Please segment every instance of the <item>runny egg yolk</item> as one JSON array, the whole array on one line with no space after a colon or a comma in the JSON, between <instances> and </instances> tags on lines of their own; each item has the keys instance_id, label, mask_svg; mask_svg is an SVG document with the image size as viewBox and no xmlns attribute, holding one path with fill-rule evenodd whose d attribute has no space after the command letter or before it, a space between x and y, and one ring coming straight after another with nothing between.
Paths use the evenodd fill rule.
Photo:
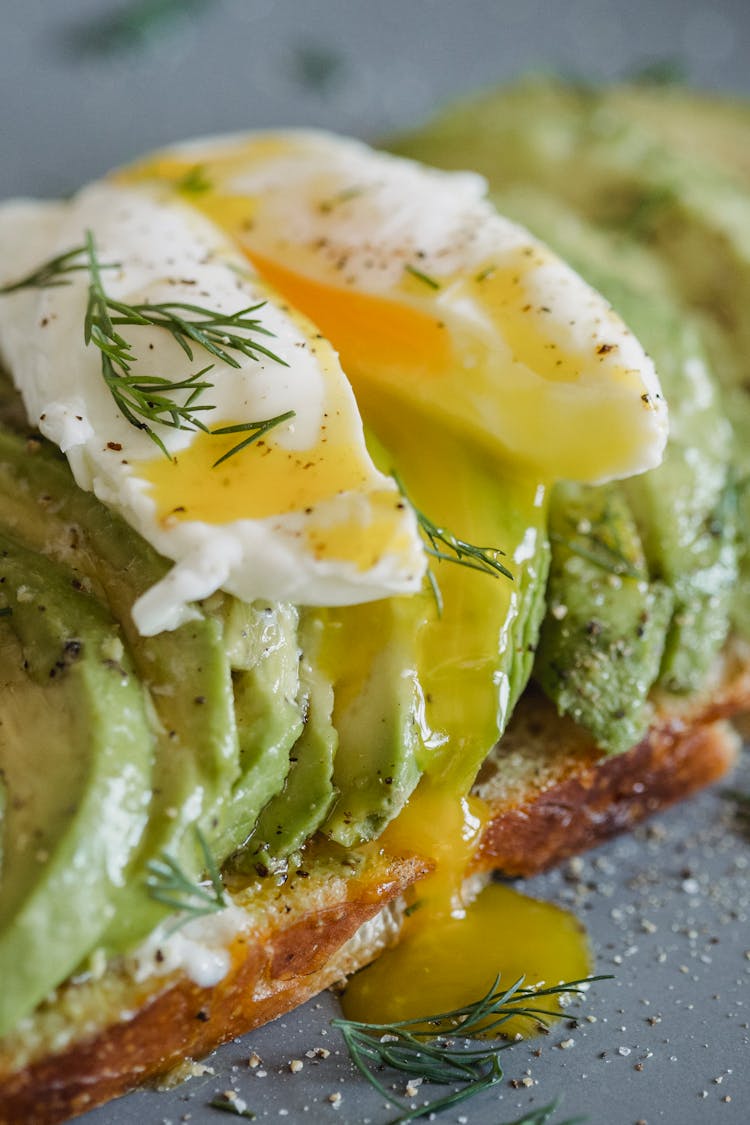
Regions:
<instances>
[{"instance_id":1,"label":"runny egg yolk","mask_svg":"<svg viewBox=\"0 0 750 1125\"><path fill-rule=\"evenodd\" d=\"M459 800L441 788L423 783L402 815L386 831L380 842L395 854L413 851L415 839L436 857L435 873L419 883L408 911L400 943L350 980L342 1001L346 1018L384 1024L445 1012L472 1004L487 993L499 976L503 990L523 977L526 986L581 980L591 971L591 956L584 929L570 912L527 896L506 885L490 884L468 905L462 901L461 884L477 846L488 811L478 799ZM501 1027L504 1037L528 1036L538 1030L537 1022L515 1016ZM533 1005L552 1018L562 1012L558 996L536 1000Z\"/></svg>"}]
</instances>

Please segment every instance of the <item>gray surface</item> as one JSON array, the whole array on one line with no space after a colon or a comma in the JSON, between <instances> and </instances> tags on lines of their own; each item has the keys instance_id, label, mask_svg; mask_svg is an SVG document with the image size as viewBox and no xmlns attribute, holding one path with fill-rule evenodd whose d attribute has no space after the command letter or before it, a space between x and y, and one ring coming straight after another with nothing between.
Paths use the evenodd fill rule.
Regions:
<instances>
[{"instance_id":1,"label":"gray surface","mask_svg":"<svg viewBox=\"0 0 750 1125\"><path fill-rule=\"evenodd\" d=\"M438 1119L452 1125L465 1117L471 1125L493 1125L516 1120L525 1111L562 1097L555 1121L585 1113L591 1125L714 1125L745 1125L750 1115L750 885L750 837L743 837L733 820L731 803L718 794L709 794L662 816L648 826L552 874L516 884L522 890L573 909L587 926L600 973L614 973L614 980L600 983L565 1015L580 1018L574 1029L563 1019L548 1038L514 1046L503 1059L507 1080L522 1080L528 1069L535 1085L517 1090L505 1084ZM226 1089L235 1089L262 1121L384 1125L396 1116L358 1077L328 1022L337 1006L328 994L282 1020L221 1049L207 1061L215 1070L168 1094L140 1092L84 1117L86 1125L167 1125L189 1120L191 1125L217 1125L235 1119L206 1108L207 1103ZM330 1059L309 1061L304 1054L320 1045L331 1050ZM750 760L746 760L736 784L750 787ZM247 1061L254 1051L263 1059L263 1067L251 1071ZM297 1057L305 1063L302 1072L291 1074L288 1063ZM337 1110L327 1098L336 1090L343 1094ZM563 1050L558 1045L570 1038L575 1044Z\"/></svg>"},{"instance_id":2,"label":"gray surface","mask_svg":"<svg viewBox=\"0 0 750 1125\"><path fill-rule=\"evenodd\" d=\"M750 94L750 8L745 0L616 3L603 0L519 0L493 3L440 0L224 0L184 2L185 17L140 46L112 52L92 47L90 33L102 16L123 9L117 0L0 0L0 193L58 194L155 144L185 136L262 125L315 124L369 136L420 120L439 101L535 67L595 78L621 77L652 61L678 60L694 83ZM529 1066L534 1086L515 1090L506 1085L440 1120L496 1125L563 1094L562 1117L586 1112L592 1125L744 1123L750 1118L750 1068L747 1064L750 1011L750 936L747 881L750 847L730 822L728 802L709 795L660 819L655 827L602 849L577 869L553 873L528 885L531 892L573 906L588 926L601 972L614 971L616 981L598 986L582 1010L597 1018L572 1030L561 1024L534 1058L534 1045L516 1047L504 1056L508 1078L521 1078ZM336 1002L328 997L222 1051L210 1062L216 1070L169 1094L142 1092L87 1116L89 1125L190 1121L194 1125L233 1119L205 1107L215 1093L235 1086L262 1120L381 1124L394 1117L357 1077L326 1026ZM308 1061L303 1053L319 1044L334 1050L326 1061ZM264 1057L265 1078L246 1067L252 1049ZM287 1061L300 1056L306 1064L292 1076ZM326 1098L337 1089L344 1095L338 1110ZM567 1037L576 1043L565 1051L554 1045Z\"/></svg>"}]
</instances>

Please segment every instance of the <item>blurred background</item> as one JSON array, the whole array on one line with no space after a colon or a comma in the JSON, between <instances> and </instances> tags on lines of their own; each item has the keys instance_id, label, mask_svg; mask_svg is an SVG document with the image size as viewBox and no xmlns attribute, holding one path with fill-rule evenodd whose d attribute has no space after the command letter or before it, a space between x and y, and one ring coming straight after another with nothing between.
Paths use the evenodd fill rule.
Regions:
<instances>
[{"instance_id":1,"label":"blurred background","mask_svg":"<svg viewBox=\"0 0 750 1125\"><path fill-rule=\"evenodd\" d=\"M372 138L423 119L438 103L479 87L506 81L528 70L551 71L584 80L621 80L647 71L664 79L684 79L699 86L750 94L750 3L746 0L493 0L66 0L0 0L0 197L15 193L59 194L154 145L193 135L279 124L323 126Z\"/></svg>"}]
</instances>

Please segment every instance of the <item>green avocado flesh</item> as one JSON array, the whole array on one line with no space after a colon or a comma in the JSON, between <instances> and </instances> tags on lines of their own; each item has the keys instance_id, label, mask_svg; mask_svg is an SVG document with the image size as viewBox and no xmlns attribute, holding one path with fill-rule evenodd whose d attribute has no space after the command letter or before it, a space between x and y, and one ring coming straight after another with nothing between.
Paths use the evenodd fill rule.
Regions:
<instances>
[{"instance_id":1,"label":"green avocado flesh","mask_svg":"<svg viewBox=\"0 0 750 1125\"><path fill-rule=\"evenodd\" d=\"M72 588L70 571L0 533L0 596L4 615L0 620L0 672L3 684L3 714L0 729L0 771L7 793L3 821L3 860L0 884L0 965L4 969L0 994L0 1034L6 1031L78 965L82 957L95 947L114 915L116 899L131 872L131 864L146 825L151 792L155 741L148 717L145 693L122 643L117 623L93 596ZM55 754L47 753L54 738Z\"/></svg>"},{"instance_id":2,"label":"green avocado flesh","mask_svg":"<svg viewBox=\"0 0 750 1125\"><path fill-rule=\"evenodd\" d=\"M196 606L194 618L173 632L142 638L132 623L130 608L170 567L134 531L74 483L65 460L38 437L28 441L11 395L0 406L0 598L0 666L5 687L0 750L0 1036L11 1029L64 979L87 968L97 951L116 958L173 917L148 884L151 863L170 859L194 882L207 876L205 847L230 879L282 878L310 844L335 856L374 838L398 815L424 776L456 794L468 791L481 764L502 733L532 672L559 708L592 734L604 753L622 752L639 740L648 724L653 691L686 692L700 688L731 628L750 639L750 321L744 313L750 288L750 164L746 158L750 111L671 92L665 100L648 90L602 92L537 81L468 102L391 147L439 167L474 168L487 176L497 207L547 241L614 304L654 358L671 410L671 439L662 467L644 476L598 487L563 484L550 491L539 481L517 476L448 425L425 419L418 408L356 387L373 457L384 472L395 472L414 508L464 541L496 549L511 578L430 558L430 580L418 594L355 607L324 609L238 600L221 593Z\"/></svg>"}]
</instances>

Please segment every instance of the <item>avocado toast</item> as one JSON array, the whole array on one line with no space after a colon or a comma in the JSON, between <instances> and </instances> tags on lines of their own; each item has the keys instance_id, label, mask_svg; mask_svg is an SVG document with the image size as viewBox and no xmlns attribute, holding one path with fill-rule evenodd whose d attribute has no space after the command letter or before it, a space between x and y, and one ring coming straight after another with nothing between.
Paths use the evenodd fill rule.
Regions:
<instances>
[{"instance_id":1,"label":"avocado toast","mask_svg":"<svg viewBox=\"0 0 750 1125\"><path fill-rule=\"evenodd\" d=\"M114 676L133 717L128 729L148 728L148 707L138 683L179 684L180 692L158 692L159 734L136 739L138 754L152 753L163 778L156 787L163 810L190 808L190 814L151 817L156 838L140 845L147 857L178 856L183 866L207 873L201 840L233 860L224 873L235 904L249 920L218 983L199 986L180 970L140 979L130 963L79 964L77 936L71 933L68 957L77 979L27 1017L4 1045L6 1119L59 1119L117 1094L136 1080L277 1014L369 959L382 938L336 953L360 925L428 869L433 857L366 846L407 799L419 775L403 677L425 602L328 612L216 598L197 621L149 639L136 636L125 608L164 564L136 535L73 484L62 461L21 426L22 437L4 436L2 522L8 536L6 577L17 593L7 601L11 666L28 659L30 712L42 678L85 700L104 691L86 678ZM473 867L528 873L575 852L721 774L733 758L734 740L719 720L746 705L748 694L742 592L743 501L742 436L735 448L714 373L729 352L738 366L743 342L697 298L689 321L672 277L668 242L600 220L594 230L585 204L550 193L541 158L513 161L515 182L505 181L483 154L500 150L490 125L499 120L521 146L535 132L502 98L515 98L541 132L559 129L560 113L572 100L571 119L589 147L590 114L619 112L594 92L524 89L487 102L487 120L478 121L474 107L401 143L402 149L435 164L447 160L488 174L502 210L520 218L560 251L616 305L653 354L672 408L673 437L664 467L626 485L561 486L553 498L546 535L530 557L515 645L505 651L512 697L520 695L536 653L534 676L553 704L528 691L499 747L484 762L476 786L491 812ZM101 941L113 958L148 933L163 914L157 897L140 895L138 911L127 909L128 883L96 911ZM506 551L528 533L528 506L520 490L497 530ZM127 824L136 824L146 808L145 765L134 756L128 771ZM17 986L21 1006L41 1000L59 982L38 972L40 956ZM336 676L320 676L319 645L333 625L342 638ZM200 749L188 772L171 770L163 746L180 739ZM42 642L30 623L39 598L40 583L54 613ZM490 488L481 465L469 465L458 498ZM91 785L112 740L91 727ZM375 636L354 677L345 675L355 637ZM70 614L87 623L86 661L71 643ZM371 759L361 768L337 750L365 739ZM117 864L140 871L136 847L123 836ZM41 850L59 849L70 826L62 817L58 838L43 839ZM86 837L86 802L81 800L73 824ZM340 817L333 802L342 791L352 795ZM476 613L486 605L487 586L478 586ZM40 665L28 658L28 645L43 649ZM728 191L726 173L716 170L717 189ZM200 790L204 808L197 813L190 797ZM331 845L313 837L325 823ZM438 454L423 471L440 474Z\"/></svg>"}]
</instances>

